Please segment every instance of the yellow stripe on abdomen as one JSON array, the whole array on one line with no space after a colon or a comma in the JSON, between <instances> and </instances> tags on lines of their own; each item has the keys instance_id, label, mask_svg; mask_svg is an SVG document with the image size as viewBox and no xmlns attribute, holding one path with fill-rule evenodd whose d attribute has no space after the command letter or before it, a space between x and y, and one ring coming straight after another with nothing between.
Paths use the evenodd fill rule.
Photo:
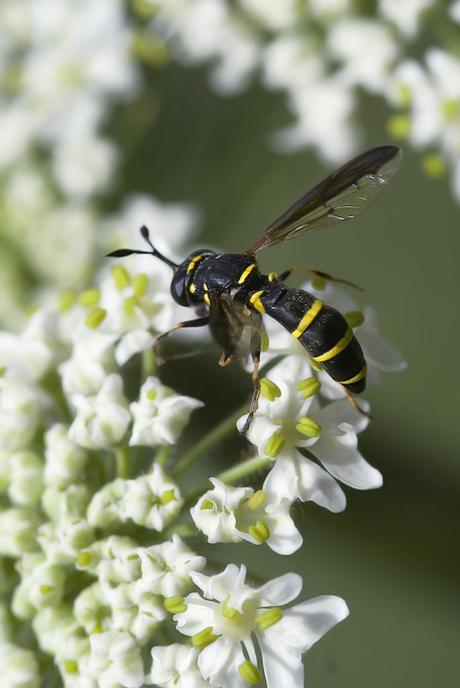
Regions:
<instances>
[{"instance_id":1,"label":"yellow stripe on abdomen","mask_svg":"<svg viewBox=\"0 0 460 688\"><path fill-rule=\"evenodd\" d=\"M339 354L346 348L353 338L353 331L349 327L344 336L338 341L336 345L329 350L317 356L312 357L313 361L320 363L330 360L335 357Z\"/></svg>"},{"instance_id":2,"label":"yellow stripe on abdomen","mask_svg":"<svg viewBox=\"0 0 460 688\"><path fill-rule=\"evenodd\" d=\"M353 384L361 380L366 376L367 370L367 364L364 364L363 368L354 376L346 380L342 381L338 381L339 384L346 385Z\"/></svg>"},{"instance_id":3,"label":"yellow stripe on abdomen","mask_svg":"<svg viewBox=\"0 0 460 688\"><path fill-rule=\"evenodd\" d=\"M313 302L312 306L308 309L300 321L296 329L291 333L293 337L298 338L303 334L317 316L322 309L325 303L318 299Z\"/></svg>"}]
</instances>

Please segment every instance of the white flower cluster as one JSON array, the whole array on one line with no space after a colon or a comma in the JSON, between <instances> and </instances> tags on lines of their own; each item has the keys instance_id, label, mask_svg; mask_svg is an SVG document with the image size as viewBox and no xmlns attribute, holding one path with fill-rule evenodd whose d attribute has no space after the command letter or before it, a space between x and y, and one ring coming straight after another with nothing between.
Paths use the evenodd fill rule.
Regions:
<instances>
[{"instance_id":1,"label":"white flower cluster","mask_svg":"<svg viewBox=\"0 0 460 688\"><path fill-rule=\"evenodd\" d=\"M303 2L267 0L146 0L156 11L151 27L152 33L171 43L173 54L182 62L191 63L208 61L212 63L211 82L220 92L233 93L245 88L252 74L258 72L266 89L285 92L287 105L294 118L294 124L275 135L274 143L278 149L288 151L311 145L329 162L345 161L358 148L360 127L353 116L357 109L361 90L380 96L394 112L387 123L390 136L406 140L417 149L425 151L422 161L425 172L434 177L441 176L447 167L451 167L454 194L460 201L460 62L448 37L457 33L460 20L460 2L450 1L449 12L435 0L381 0L361 13L356 3L346 0L307 0ZM435 9L444 24L436 23ZM417 41L423 29L423 42L420 47ZM446 46L439 44L444 34Z\"/></svg>"},{"instance_id":2,"label":"white flower cluster","mask_svg":"<svg viewBox=\"0 0 460 688\"><path fill-rule=\"evenodd\" d=\"M269 688L303 686L302 656L320 637L349 614L345 601L329 594L289 606L301 593L302 580L291 572L256 587L248 583L246 567L231 564L209 576L207 560L183 541L204 534L210 544L246 541L257 546L264 544L281 555L293 554L302 544L292 508L296 500L311 500L335 512L345 508L345 495L338 482L363 490L381 485L381 474L364 460L357 447L357 436L369 422L344 399L340 386L312 367L300 345L269 322L271 345L262 363L283 356L262 380L262 401L248 435L259 454L213 478L195 494L181 474L200 453L179 443L182 431L201 402L166 387L156 375L151 345L155 335L180 317L169 293L169 282L161 264L137 255L102 272L98 286L78 293L65 292L56 306L38 311L21 334L0 333L0 491L4 494L0 511L0 569L10 571L0 589L2 671L9 688L38 687L49 673L58 672L66 688L137 688L147 683L166 688L243 688L265 680ZM402 368L400 356L379 337L373 311L358 312L356 304L340 290L318 281L306 287L343 310L364 346L371 372ZM234 485L255 471L272 468L259 489ZM37 651L24 644L26 626L35 634ZM211 445L205 437L202 441L208 453Z\"/></svg>"},{"instance_id":3,"label":"white flower cluster","mask_svg":"<svg viewBox=\"0 0 460 688\"><path fill-rule=\"evenodd\" d=\"M148 195L136 194L126 200L119 214L112 218L102 217L97 202L99 196L111 188L118 165L118 144L103 132L116 106L133 100L141 91L142 82L139 58L137 26L123 0L4 0L0 6L0 238L0 320L16 329L22 324L20 316L25 306L27 287L31 277L45 286L80 287L93 277L95 245L116 243L124 226L122 243L127 241L126 226L137 230L141 223L149 221L159 235L165 234L173 247L182 243L193 220L193 212L185 205L164 206ZM36 299L42 304L47 297L38 292Z\"/></svg>"}]
</instances>

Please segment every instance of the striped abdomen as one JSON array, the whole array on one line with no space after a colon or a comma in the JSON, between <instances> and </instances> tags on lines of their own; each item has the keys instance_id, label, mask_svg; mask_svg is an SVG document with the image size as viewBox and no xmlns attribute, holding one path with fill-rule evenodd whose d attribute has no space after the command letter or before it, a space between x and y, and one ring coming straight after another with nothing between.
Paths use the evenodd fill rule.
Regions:
<instances>
[{"instance_id":1,"label":"striped abdomen","mask_svg":"<svg viewBox=\"0 0 460 688\"><path fill-rule=\"evenodd\" d=\"M345 318L335 309L327 305L312 295L300 289L291 288L275 280L268 283L257 299L252 300L253 306L261 305L266 312L290 332L305 348L313 360L335 380L354 393L360 393L365 389L366 375L366 364L362 350Z\"/></svg>"}]
</instances>

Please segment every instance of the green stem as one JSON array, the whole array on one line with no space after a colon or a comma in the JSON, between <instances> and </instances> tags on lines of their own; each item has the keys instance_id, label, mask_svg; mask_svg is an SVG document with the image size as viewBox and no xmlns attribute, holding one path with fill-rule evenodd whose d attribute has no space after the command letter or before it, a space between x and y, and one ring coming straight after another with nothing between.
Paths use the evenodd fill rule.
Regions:
<instances>
[{"instance_id":1,"label":"green stem","mask_svg":"<svg viewBox=\"0 0 460 688\"><path fill-rule=\"evenodd\" d=\"M197 460L201 458L215 445L219 443L228 435L235 430L236 421L247 411L247 404L241 407L229 417L223 421L196 444L194 448L187 453L177 464L173 472L174 477L179 475Z\"/></svg>"},{"instance_id":2,"label":"green stem","mask_svg":"<svg viewBox=\"0 0 460 688\"><path fill-rule=\"evenodd\" d=\"M170 445L166 445L161 447L156 453L155 456L155 462L159 464L161 467L165 467L166 464L171 453L172 448Z\"/></svg>"},{"instance_id":3,"label":"green stem","mask_svg":"<svg viewBox=\"0 0 460 688\"><path fill-rule=\"evenodd\" d=\"M129 478L130 470L130 462L129 449L127 445L123 445L115 448L116 467L116 471L117 477L125 479Z\"/></svg>"},{"instance_id":4,"label":"green stem","mask_svg":"<svg viewBox=\"0 0 460 688\"><path fill-rule=\"evenodd\" d=\"M173 534L179 535L182 539L192 537L196 537L199 533L198 529L193 524L189 523L182 523L175 526L168 528L165 533L165 539L169 539Z\"/></svg>"},{"instance_id":5,"label":"green stem","mask_svg":"<svg viewBox=\"0 0 460 688\"><path fill-rule=\"evenodd\" d=\"M218 479L227 484L232 484L251 474L268 467L274 462L268 458L261 458L260 456L256 456L238 464L227 470L217 475Z\"/></svg>"},{"instance_id":6,"label":"green stem","mask_svg":"<svg viewBox=\"0 0 460 688\"><path fill-rule=\"evenodd\" d=\"M142 374L144 380L155 373L156 363L152 347L148 347L147 349L143 350L142 355Z\"/></svg>"}]
</instances>

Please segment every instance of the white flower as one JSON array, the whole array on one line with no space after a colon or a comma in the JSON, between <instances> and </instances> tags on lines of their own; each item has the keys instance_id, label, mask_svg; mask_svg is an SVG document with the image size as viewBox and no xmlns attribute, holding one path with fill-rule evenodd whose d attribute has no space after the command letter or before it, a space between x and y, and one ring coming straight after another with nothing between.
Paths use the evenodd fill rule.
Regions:
<instances>
[{"instance_id":1,"label":"white flower","mask_svg":"<svg viewBox=\"0 0 460 688\"><path fill-rule=\"evenodd\" d=\"M421 13L426 9L433 5L434 0L404 0L404 3L397 0L379 0L379 11L385 18L395 23L403 34L409 38L415 38L417 33Z\"/></svg>"},{"instance_id":2,"label":"white flower","mask_svg":"<svg viewBox=\"0 0 460 688\"><path fill-rule=\"evenodd\" d=\"M44 394L38 387L15 380L6 378L0 378L0 444L3 449L16 450L24 448L31 443L40 424L42 412L46 398Z\"/></svg>"},{"instance_id":3,"label":"white flower","mask_svg":"<svg viewBox=\"0 0 460 688\"><path fill-rule=\"evenodd\" d=\"M211 684L204 680L197 666L198 651L192 647L177 643L170 645L153 647L151 651L152 663L151 673L147 678L148 684L154 684L160 688L210 688Z\"/></svg>"},{"instance_id":4,"label":"white flower","mask_svg":"<svg viewBox=\"0 0 460 688\"><path fill-rule=\"evenodd\" d=\"M355 97L350 86L335 76L330 76L311 84L307 90L295 90L289 93L289 104L296 117L296 122L291 126L277 133L274 139L275 146L283 151L289 152L304 146L311 145L316 148L321 156L331 163L341 161L351 155L356 146L357 136L351 122L351 117L355 103Z\"/></svg>"},{"instance_id":5,"label":"white flower","mask_svg":"<svg viewBox=\"0 0 460 688\"><path fill-rule=\"evenodd\" d=\"M309 0L309 8L311 13L318 18L326 19L333 18L337 15L344 14L351 9L351 0Z\"/></svg>"},{"instance_id":6,"label":"white flower","mask_svg":"<svg viewBox=\"0 0 460 688\"><path fill-rule=\"evenodd\" d=\"M343 599L333 596L319 597L286 609L282 607L296 598L301 591L302 583L300 576L290 573L274 579L259 588L252 588L245 583L246 569L230 563L222 573L211 577L198 573L192 574L192 578L203 594L192 593L185 598L186 610L175 615L178 631L192 637L192 643L199 651L198 666L204 678L220 688L242 688L259 680L261 675L253 639L254 634L261 652L263 667L268 688L303 688L304 670L300 656L329 630L348 615L348 609Z\"/></svg>"},{"instance_id":7,"label":"white flower","mask_svg":"<svg viewBox=\"0 0 460 688\"><path fill-rule=\"evenodd\" d=\"M92 543L81 552L77 565L80 570L84 570L97 576L101 584L113 587L121 583L131 582L138 579L140 575L140 562L136 552L137 542L129 537L112 535L107 538Z\"/></svg>"},{"instance_id":8,"label":"white flower","mask_svg":"<svg viewBox=\"0 0 460 688\"><path fill-rule=\"evenodd\" d=\"M53 314L42 311L37 313L32 317L24 331L19 335L7 332L0 332L0 368L5 369L5 377L31 383L36 382L46 374L56 359L55 343L56 333L56 320Z\"/></svg>"},{"instance_id":9,"label":"white flower","mask_svg":"<svg viewBox=\"0 0 460 688\"><path fill-rule=\"evenodd\" d=\"M276 0L239 0L242 7L250 13L268 29L275 31L281 31L289 28L294 25L299 16L298 3L294 0L285 0L282 4Z\"/></svg>"},{"instance_id":10,"label":"white flower","mask_svg":"<svg viewBox=\"0 0 460 688\"><path fill-rule=\"evenodd\" d=\"M178 535L174 534L170 540L147 548L138 548L137 553L141 562L141 576L135 587L145 592L150 591L168 597L182 595L192 587L191 573L203 569L207 560L202 556L197 555L185 545Z\"/></svg>"},{"instance_id":11,"label":"white flower","mask_svg":"<svg viewBox=\"0 0 460 688\"><path fill-rule=\"evenodd\" d=\"M131 445L139 445L156 446L164 444L175 444L182 430L188 422L192 411L197 408L203 406L203 402L187 396L178 395L170 388L162 384L158 378L149 376L141 388L139 402L134 402L129 406L134 419L131 437L129 443Z\"/></svg>"},{"instance_id":12,"label":"white flower","mask_svg":"<svg viewBox=\"0 0 460 688\"><path fill-rule=\"evenodd\" d=\"M57 523L77 519L84 517L91 495L89 486L83 483L77 483L60 488L53 485L47 485L42 495L42 507L44 511L53 522Z\"/></svg>"},{"instance_id":13,"label":"white flower","mask_svg":"<svg viewBox=\"0 0 460 688\"><path fill-rule=\"evenodd\" d=\"M40 499L43 487L43 463L40 457L33 452L27 450L23 450L10 455L10 484L8 490L8 495L13 503L21 506L32 505L36 504Z\"/></svg>"},{"instance_id":14,"label":"white flower","mask_svg":"<svg viewBox=\"0 0 460 688\"><path fill-rule=\"evenodd\" d=\"M125 519L130 519L139 525L161 532L176 516L179 512L183 503L178 486L164 472L158 463L154 463L151 472L133 480L127 481L126 490L121 503L121 509Z\"/></svg>"},{"instance_id":15,"label":"white flower","mask_svg":"<svg viewBox=\"0 0 460 688\"><path fill-rule=\"evenodd\" d=\"M110 142L91 134L78 137L66 136L55 151L53 163L53 172L62 190L71 196L84 197L104 190L108 187L116 165L117 158L115 146Z\"/></svg>"},{"instance_id":16,"label":"white flower","mask_svg":"<svg viewBox=\"0 0 460 688\"><path fill-rule=\"evenodd\" d=\"M93 496L88 508L88 520L94 526L102 528L109 528L122 522L124 518L122 508L122 500L126 491L126 481L120 478L106 484L98 491Z\"/></svg>"},{"instance_id":17,"label":"white flower","mask_svg":"<svg viewBox=\"0 0 460 688\"><path fill-rule=\"evenodd\" d=\"M460 0L455 0L450 4L449 9L449 14L453 20L457 22L458 23L460 23Z\"/></svg>"},{"instance_id":18,"label":"white flower","mask_svg":"<svg viewBox=\"0 0 460 688\"><path fill-rule=\"evenodd\" d=\"M87 397L97 394L105 381L109 372L113 369L113 355L111 349L113 342L113 337L102 336L92 331L88 336L75 344L71 357L59 366L59 372L61 376L63 389L69 402L73 403L74 397L79 395Z\"/></svg>"},{"instance_id":19,"label":"white flower","mask_svg":"<svg viewBox=\"0 0 460 688\"><path fill-rule=\"evenodd\" d=\"M81 549L86 548L94 539L94 530L86 519L78 518L71 519L62 519L55 524L48 522L40 526L37 533L37 539L49 562L55 564L74 564Z\"/></svg>"},{"instance_id":20,"label":"white flower","mask_svg":"<svg viewBox=\"0 0 460 688\"><path fill-rule=\"evenodd\" d=\"M38 663L34 655L31 651L8 642L0 642L0 655L2 658L2 685L9 688L39 688L40 684L40 673Z\"/></svg>"},{"instance_id":21,"label":"white flower","mask_svg":"<svg viewBox=\"0 0 460 688\"><path fill-rule=\"evenodd\" d=\"M87 452L69 438L68 433L68 426L58 423L51 426L44 435L45 449L45 456L46 460L44 474L45 483L58 487L64 487L76 481L81 474L85 466L88 459Z\"/></svg>"},{"instance_id":22,"label":"white flower","mask_svg":"<svg viewBox=\"0 0 460 688\"><path fill-rule=\"evenodd\" d=\"M37 512L26 508L10 508L8 509L0 510L0 555L10 557L20 557L26 552L32 552L37 550L36 531L40 522L40 518Z\"/></svg>"},{"instance_id":23,"label":"white flower","mask_svg":"<svg viewBox=\"0 0 460 688\"><path fill-rule=\"evenodd\" d=\"M73 606L73 611L76 620L85 630L87 634L111 630L112 620L112 615L109 603L103 587L98 581L82 589L75 599Z\"/></svg>"},{"instance_id":24,"label":"white flower","mask_svg":"<svg viewBox=\"0 0 460 688\"><path fill-rule=\"evenodd\" d=\"M69 430L69 439L88 449L102 449L112 447L120 443L126 432L131 419L127 406L127 401L123 394L122 378L115 373L107 377L100 390L95 397L74 396L74 400L77 410L77 414Z\"/></svg>"},{"instance_id":25,"label":"white flower","mask_svg":"<svg viewBox=\"0 0 460 688\"><path fill-rule=\"evenodd\" d=\"M254 491L252 488L232 487L226 485L216 478L210 478L213 488L202 495L190 512L197 528L207 536L209 543L224 542L237 542L245 540L254 544L266 543L274 551L281 554L291 554L301 546L302 538L289 513L292 501L280 496L275 492L265 490L265 483L261 490Z\"/></svg>"},{"instance_id":26,"label":"white flower","mask_svg":"<svg viewBox=\"0 0 460 688\"><path fill-rule=\"evenodd\" d=\"M150 347L154 340L151 331L160 332L167 330L176 320L175 314L177 311L170 293L171 269L159 261L153 262L150 257L148 268L150 274L155 264L155 272L150 276L146 271L132 275L124 264L114 263L111 267L111 274L106 273L101 282L100 289L92 289L82 293L80 297L88 311L84 320L74 334L75 341L83 339L83 331L86 336L98 334L102 345L105 341L107 347L118 341L113 354L118 365L123 365L134 354Z\"/></svg>"},{"instance_id":27,"label":"white flower","mask_svg":"<svg viewBox=\"0 0 460 688\"><path fill-rule=\"evenodd\" d=\"M21 575L21 582L14 592L12 607L14 614L20 618L29 618L33 616L35 611L47 606L56 606L61 602L64 592L64 588L67 575L64 567L50 563L42 553L31 553L24 555L18 565L18 569Z\"/></svg>"},{"instance_id":28,"label":"white flower","mask_svg":"<svg viewBox=\"0 0 460 688\"><path fill-rule=\"evenodd\" d=\"M168 0L156 1L156 13L153 29L171 40L173 49L179 59L185 62L198 63L211 59L215 64L211 79L213 86L222 93L231 93L240 92L245 87L249 77L256 64L258 55L258 45L254 35L250 31L247 26L234 15L224 0L196 0L192 3L187 1L172 2Z\"/></svg>"},{"instance_id":29,"label":"white flower","mask_svg":"<svg viewBox=\"0 0 460 688\"><path fill-rule=\"evenodd\" d=\"M281 362L270 371L270 379L279 387L280 395L272 401L263 398L248 434L250 441L257 446L260 456L276 458L276 463L265 482L264 487L281 496L313 501L333 511L341 511L345 506L345 497L335 478L357 489L368 489L378 487L382 484L381 474L366 462L357 448L357 434L367 426L368 419L356 411L348 401L336 401L321 408L313 395L305 397L302 393L301 375L305 363L299 357L289 357ZM320 461L328 472L301 454L296 447L305 449ZM237 422L240 428L244 422L244 417Z\"/></svg>"},{"instance_id":30,"label":"white flower","mask_svg":"<svg viewBox=\"0 0 460 688\"><path fill-rule=\"evenodd\" d=\"M389 29L380 22L368 19L362 19L346 18L334 24L328 34L327 41L327 46L332 55L343 63L343 67L339 74L340 79L344 84L365 86L369 92L378 92L383 89L392 64L398 56L398 46ZM366 55L366 59L362 60L364 54Z\"/></svg>"},{"instance_id":31,"label":"white flower","mask_svg":"<svg viewBox=\"0 0 460 688\"><path fill-rule=\"evenodd\" d=\"M321 55L316 51L313 45L306 45L303 37L295 34L283 34L269 42L262 55L262 74L264 84L270 89L286 89L291 92L308 88L318 82L325 77L324 62Z\"/></svg>"},{"instance_id":32,"label":"white flower","mask_svg":"<svg viewBox=\"0 0 460 688\"><path fill-rule=\"evenodd\" d=\"M90 636L91 650L90 669L97 676L99 688L113 688L120 684L128 688L140 688L144 682L144 669L140 649L133 638L129 633L120 631L109 631L104 633L97 633Z\"/></svg>"},{"instance_id":33,"label":"white flower","mask_svg":"<svg viewBox=\"0 0 460 688\"><path fill-rule=\"evenodd\" d=\"M176 257L175 251L183 252L194 232L198 217L198 213L195 207L188 203L163 203L151 195L138 193L127 197L119 213L107 220L108 243L111 249L129 245L135 246L134 242L139 242L139 229L143 224L150 228L152 241L161 253L168 255L173 254L172 258ZM171 271L165 271L169 276ZM151 264L152 258L149 263L143 265Z\"/></svg>"}]
</instances>

